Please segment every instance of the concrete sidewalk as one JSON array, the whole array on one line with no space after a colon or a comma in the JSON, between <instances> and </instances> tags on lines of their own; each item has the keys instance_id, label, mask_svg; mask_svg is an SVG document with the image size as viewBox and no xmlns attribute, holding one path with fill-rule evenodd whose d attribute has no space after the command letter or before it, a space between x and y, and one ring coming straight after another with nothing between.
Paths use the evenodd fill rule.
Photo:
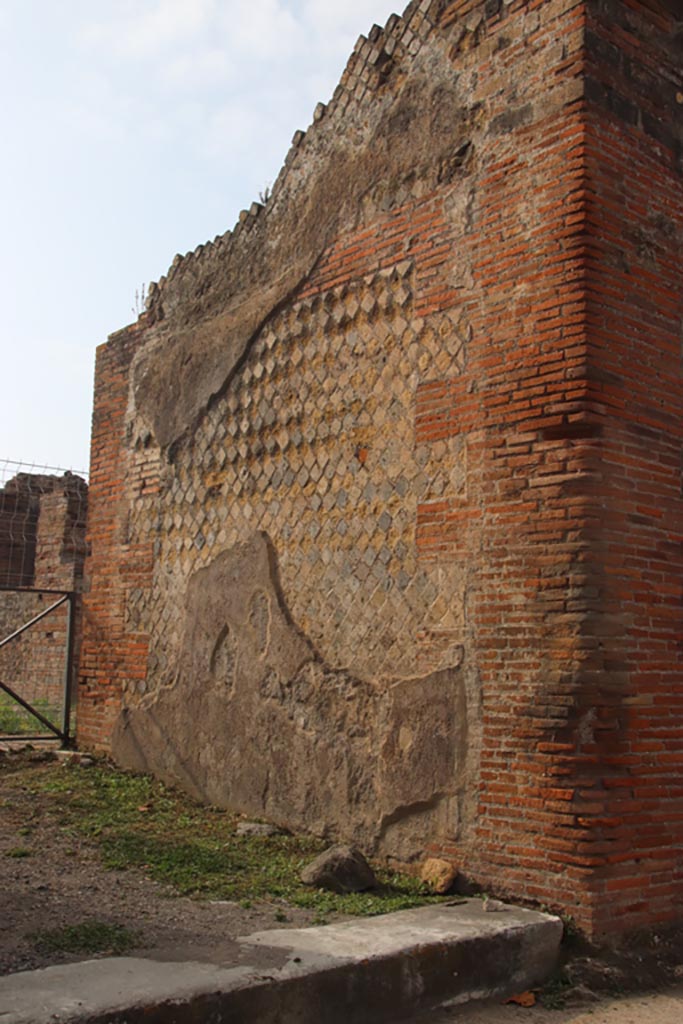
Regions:
<instances>
[{"instance_id":1,"label":"concrete sidewalk","mask_svg":"<svg viewBox=\"0 0 683 1024\"><path fill-rule=\"evenodd\" d=\"M248 1024L319 1024L360 1024L394 1020L427 1007L515 993L543 980L556 964L563 925L556 917L511 907L488 914L478 899L320 927L254 933L239 940L249 966L236 967L123 958L104 959L10 975L0 980L0 1024L158 1024ZM263 961L275 966L258 968Z\"/></svg>"}]
</instances>

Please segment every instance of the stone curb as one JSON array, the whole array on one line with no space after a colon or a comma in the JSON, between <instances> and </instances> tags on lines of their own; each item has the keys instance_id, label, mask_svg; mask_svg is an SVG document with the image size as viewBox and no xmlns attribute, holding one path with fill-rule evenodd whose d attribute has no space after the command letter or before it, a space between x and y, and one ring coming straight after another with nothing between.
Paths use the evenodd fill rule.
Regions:
<instances>
[{"instance_id":1,"label":"stone curb","mask_svg":"<svg viewBox=\"0 0 683 1024\"><path fill-rule=\"evenodd\" d=\"M499 912L487 913L478 899L461 903L409 910L381 917L306 929L289 929L257 933L240 940L247 956L258 962L259 949L282 954L282 966L265 970L247 966L230 968L207 964L158 962L133 958L102 959L10 975L0 980L0 1024L200 1024L319 1024L339 1024L390 1021L427 1007L513 994L542 981L556 965L563 926L556 917L507 906Z\"/></svg>"}]
</instances>

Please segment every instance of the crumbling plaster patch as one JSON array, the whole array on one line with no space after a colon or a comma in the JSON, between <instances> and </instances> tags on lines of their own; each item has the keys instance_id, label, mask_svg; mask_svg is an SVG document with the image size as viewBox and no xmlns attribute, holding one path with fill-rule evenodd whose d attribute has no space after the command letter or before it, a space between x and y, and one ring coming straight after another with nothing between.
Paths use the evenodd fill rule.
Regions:
<instances>
[{"instance_id":1,"label":"crumbling plaster patch","mask_svg":"<svg viewBox=\"0 0 683 1024\"><path fill-rule=\"evenodd\" d=\"M113 748L118 757L182 780L197 796L323 831L357 838L407 858L418 855L428 834L452 838L474 821L480 722L478 682L463 654L467 645L466 599L469 567L461 562L420 563L414 542L418 503L467 497L467 437L415 445L416 385L463 371L471 331L461 308L418 316L416 271L410 259L387 261L386 269L306 298L306 287L333 241L439 193L435 214L458 222L465 233L472 231L473 189L466 185L483 131L482 104L472 98L476 78L455 72L447 41L422 20L422 37L431 36L424 54L419 34L410 37L410 60L398 46L389 73L358 103L333 105L295 145L267 207L245 215L236 231L179 263L152 297L133 371L128 419L131 460L145 471L159 468L159 495L131 494L130 539L154 548L153 582L148 592L132 587L125 603L128 628L150 636L146 678L124 683L125 713ZM210 651L199 677L209 680L204 700L194 700L194 685L177 667L187 664L192 582L258 531L265 531L277 553L281 602L316 654L296 671L259 678L254 707L243 688L265 656L252 649L245 669L245 642L228 621L201 642ZM226 752L234 708L253 737L236 762ZM471 270L461 254L450 270L450 286L471 287ZM184 699L191 702L193 738L175 739ZM252 759L271 765L262 779L247 781ZM290 743L273 747L271 736L286 722ZM293 764L316 764L311 777L292 778ZM135 746L144 728L146 753ZM420 242L407 236L406 251Z\"/></svg>"},{"instance_id":2,"label":"crumbling plaster patch","mask_svg":"<svg viewBox=\"0 0 683 1024\"><path fill-rule=\"evenodd\" d=\"M425 831L448 832L466 781L468 707L462 668L458 663L423 677L376 685L327 665L292 620L281 594L275 552L266 535L256 534L195 573L189 583L183 617L185 628L175 680L137 707L129 707L120 720L112 750L119 762L181 783L203 801L232 807L321 834L343 835L378 853L389 847L393 855L408 860L422 852ZM217 656L230 638L229 657Z\"/></svg>"},{"instance_id":3,"label":"crumbling plaster patch","mask_svg":"<svg viewBox=\"0 0 683 1024\"><path fill-rule=\"evenodd\" d=\"M419 53L409 67L402 65L357 113L355 119L342 121L342 113L323 119L300 145L286 173L285 183L258 217L247 219L234 238L228 236L183 271L152 301L147 342L137 362L134 381L135 407L147 420L159 445L166 449L192 427L213 398L225 388L251 344L271 315L292 298L313 270L322 253L340 233L354 228L362 219L391 208L417 190L426 193L447 182L467 158L477 118L443 45L436 39L426 55Z\"/></svg>"}]
</instances>

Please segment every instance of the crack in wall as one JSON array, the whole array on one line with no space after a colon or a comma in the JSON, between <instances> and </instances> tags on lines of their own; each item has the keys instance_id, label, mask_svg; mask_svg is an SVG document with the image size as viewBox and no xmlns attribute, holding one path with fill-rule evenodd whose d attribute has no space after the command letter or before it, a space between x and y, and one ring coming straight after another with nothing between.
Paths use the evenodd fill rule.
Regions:
<instances>
[{"instance_id":1,"label":"crack in wall","mask_svg":"<svg viewBox=\"0 0 683 1024\"><path fill-rule=\"evenodd\" d=\"M464 686L459 669L377 686L324 664L304 634L292 624L291 612L283 605L273 546L265 535L255 535L246 543L218 556L211 565L195 574L190 582L184 613L184 639L178 666L178 685L146 700L144 707L129 707L120 719L112 749L118 761L191 786L202 799L322 834L341 835L380 852L390 831L392 853L408 860L420 855L426 834L447 827L443 811L463 781L452 768L465 762ZM208 685L228 637L237 671L232 688ZM269 602L270 643L261 657L258 631L254 632L251 613L255 598ZM411 731L411 743L404 743L406 730Z\"/></svg>"}]
</instances>

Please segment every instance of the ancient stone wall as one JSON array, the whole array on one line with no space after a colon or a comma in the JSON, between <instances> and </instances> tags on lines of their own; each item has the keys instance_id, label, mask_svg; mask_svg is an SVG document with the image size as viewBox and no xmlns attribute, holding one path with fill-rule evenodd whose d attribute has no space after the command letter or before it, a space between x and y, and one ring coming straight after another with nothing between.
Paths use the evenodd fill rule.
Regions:
<instances>
[{"instance_id":1,"label":"ancient stone wall","mask_svg":"<svg viewBox=\"0 0 683 1024\"><path fill-rule=\"evenodd\" d=\"M683 826L672 814L677 796L661 782L680 755L680 721L663 718L681 666L680 281L674 269L681 242L680 21L667 3L566 0L443 3L423 0L360 39L330 106L318 108L308 134L298 133L267 206L245 212L235 230L181 259L152 291L147 313L98 351L92 458L89 578L79 724L82 742L110 749L121 762L180 782L198 797L316 832L356 839L370 852L415 862L430 848L450 856L480 885L563 908L594 934L670 919ZM646 797L654 825L635 852L627 838ZM638 903L628 895L632 878L648 889Z\"/></svg>"},{"instance_id":2,"label":"ancient stone wall","mask_svg":"<svg viewBox=\"0 0 683 1024\"><path fill-rule=\"evenodd\" d=\"M59 600L60 592L80 591L83 573L87 486L81 478L71 474L56 476L21 473L8 482L0 492L0 600L0 640L9 635ZM0 680L43 713L60 724L63 704L67 645L68 611L64 604L0 650ZM15 723L19 731L44 732L43 726L24 712L7 696L0 693L0 722ZM74 608L75 640L73 654L74 664L78 658L79 612Z\"/></svg>"}]
</instances>

